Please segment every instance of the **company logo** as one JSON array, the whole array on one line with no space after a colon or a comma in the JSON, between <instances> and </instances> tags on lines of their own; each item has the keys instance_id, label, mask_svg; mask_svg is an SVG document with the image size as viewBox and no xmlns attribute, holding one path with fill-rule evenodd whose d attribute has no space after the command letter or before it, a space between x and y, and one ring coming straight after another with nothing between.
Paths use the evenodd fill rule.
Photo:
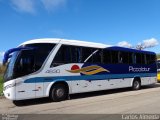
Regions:
<instances>
[{"instance_id":1,"label":"company logo","mask_svg":"<svg viewBox=\"0 0 160 120\"><path fill-rule=\"evenodd\" d=\"M137 68L132 67L134 66L129 66L129 72L149 72L150 70L150 68L143 67Z\"/></svg>"},{"instance_id":2,"label":"company logo","mask_svg":"<svg viewBox=\"0 0 160 120\"><path fill-rule=\"evenodd\" d=\"M71 73L81 73L87 75L92 75L102 72L111 72L108 70L103 68L103 67L95 65L85 67L81 68L77 65L73 65L71 68L71 70L65 70Z\"/></svg>"}]
</instances>

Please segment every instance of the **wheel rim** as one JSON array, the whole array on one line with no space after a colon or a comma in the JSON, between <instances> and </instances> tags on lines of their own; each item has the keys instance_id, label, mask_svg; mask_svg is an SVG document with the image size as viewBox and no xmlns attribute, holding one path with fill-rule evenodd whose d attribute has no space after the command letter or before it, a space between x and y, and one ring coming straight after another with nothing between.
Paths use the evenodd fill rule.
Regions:
<instances>
[{"instance_id":1,"label":"wheel rim","mask_svg":"<svg viewBox=\"0 0 160 120\"><path fill-rule=\"evenodd\" d=\"M140 85L138 81L135 81L134 83L134 87L135 89L139 89Z\"/></svg>"},{"instance_id":2,"label":"wheel rim","mask_svg":"<svg viewBox=\"0 0 160 120\"><path fill-rule=\"evenodd\" d=\"M56 94L57 97L60 98L64 95L64 90L62 89L57 89Z\"/></svg>"}]
</instances>

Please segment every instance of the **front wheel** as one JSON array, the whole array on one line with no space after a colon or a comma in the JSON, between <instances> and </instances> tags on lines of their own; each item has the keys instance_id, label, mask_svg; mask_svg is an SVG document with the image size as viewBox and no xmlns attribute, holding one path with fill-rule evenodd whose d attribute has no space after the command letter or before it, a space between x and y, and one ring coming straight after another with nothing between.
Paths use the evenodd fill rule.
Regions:
<instances>
[{"instance_id":1,"label":"front wheel","mask_svg":"<svg viewBox=\"0 0 160 120\"><path fill-rule=\"evenodd\" d=\"M52 101L58 102L66 99L68 95L68 92L65 85L63 84L57 84L55 85L51 88L50 97Z\"/></svg>"},{"instance_id":2,"label":"front wheel","mask_svg":"<svg viewBox=\"0 0 160 120\"><path fill-rule=\"evenodd\" d=\"M138 80L134 80L132 86L132 90L139 90L141 87L141 82Z\"/></svg>"}]
</instances>

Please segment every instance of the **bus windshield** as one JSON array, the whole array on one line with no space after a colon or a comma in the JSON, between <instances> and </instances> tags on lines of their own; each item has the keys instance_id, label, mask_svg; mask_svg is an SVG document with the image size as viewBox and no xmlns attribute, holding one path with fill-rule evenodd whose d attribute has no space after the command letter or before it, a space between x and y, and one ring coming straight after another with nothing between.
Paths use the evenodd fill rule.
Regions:
<instances>
[{"instance_id":1,"label":"bus windshield","mask_svg":"<svg viewBox=\"0 0 160 120\"><path fill-rule=\"evenodd\" d=\"M7 81L13 79L30 74L39 70L42 66L45 60L55 45L56 44L44 43L39 43L35 44L30 44L22 46L20 47L32 47L36 49L25 50L17 51L13 53L11 58L10 59L8 64L7 67L6 71L4 75L4 80Z\"/></svg>"},{"instance_id":2,"label":"bus windshield","mask_svg":"<svg viewBox=\"0 0 160 120\"><path fill-rule=\"evenodd\" d=\"M11 58L7 66L6 72L5 72L4 76L4 80L9 79L7 80L12 79L13 71L14 66L17 56L19 52L18 51L13 53Z\"/></svg>"}]
</instances>

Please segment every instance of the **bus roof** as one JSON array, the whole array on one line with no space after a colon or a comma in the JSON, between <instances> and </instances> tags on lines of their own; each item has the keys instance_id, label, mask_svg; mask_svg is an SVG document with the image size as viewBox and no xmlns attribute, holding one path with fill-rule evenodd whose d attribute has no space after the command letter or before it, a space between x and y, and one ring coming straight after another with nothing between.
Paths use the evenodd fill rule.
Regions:
<instances>
[{"instance_id":1,"label":"bus roof","mask_svg":"<svg viewBox=\"0 0 160 120\"><path fill-rule=\"evenodd\" d=\"M104 49L111 50L121 51L128 52L141 53L150 54L154 54L155 56L155 53L153 52L148 51L140 50L129 48L122 47L116 46L111 46L113 47L108 47Z\"/></svg>"},{"instance_id":2,"label":"bus roof","mask_svg":"<svg viewBox=\"0 0 160 120\"><path fill-rule=\"evenodd\" d=\"M42 39L36 39L27 41L21 44L20 46L23 45L27 44L42 43L55 43L55 44L59 43L67 45L72 45L81 46L90 47L101 48L105 48L110 46L111 45L107 45L99 43L90 42L75 40L71 40L56 38L44 38Z\"/></svg>"},{"instance_id":3,"label":"bus roof","mask_svg":"<svg viewBox=\"0 0 160 120\"><path fill-rule=\"evenodd\" d=\"M58 43L68 45L82 46L87 47L101 48L113 50L118 50L122 51L131 52L141 53L156 54L153 52L147 51L134 49L130 48L121 47L117 46L113 46L100 43L91 42L76 40L72 40L57 38L43 38L41 39L35 39L27 41L21 44L21 45L19 46L28 44L41 43L53 43L57 44Z\"/></svg>"}]
</instances>

